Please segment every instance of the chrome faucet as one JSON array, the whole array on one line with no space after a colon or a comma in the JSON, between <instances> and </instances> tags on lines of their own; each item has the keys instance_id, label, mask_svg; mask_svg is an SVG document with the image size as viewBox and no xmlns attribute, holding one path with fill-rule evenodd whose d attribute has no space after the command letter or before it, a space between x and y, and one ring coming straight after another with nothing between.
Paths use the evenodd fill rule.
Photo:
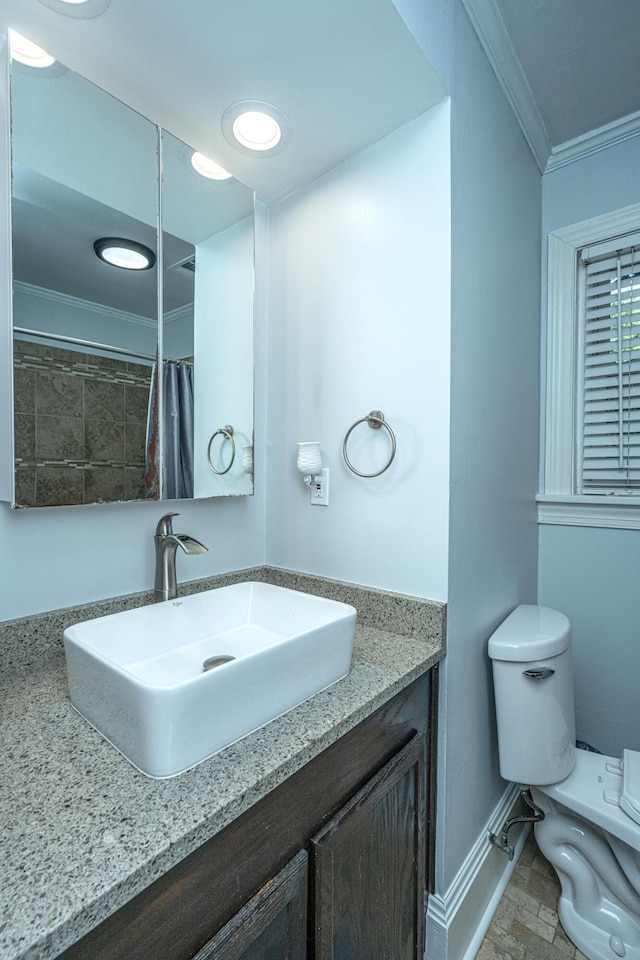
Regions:
<instances>
[{"instance_id":1,"label":"chrome faucet","mask_svg":"<svg viewBox=\"0 0 640 960\"><path fill-rule=\"evenodd\" d=\"M198 541L187 535L174 533L172 527L172 518L180 514L174 512L167 514L161 518L157 525L154 538L156 558L155 572L154 603L176 598L177 594L176 563L176 553L178 546L188 555L201 554L207 552L208 548Z\"/></svg>"}]
</instances>

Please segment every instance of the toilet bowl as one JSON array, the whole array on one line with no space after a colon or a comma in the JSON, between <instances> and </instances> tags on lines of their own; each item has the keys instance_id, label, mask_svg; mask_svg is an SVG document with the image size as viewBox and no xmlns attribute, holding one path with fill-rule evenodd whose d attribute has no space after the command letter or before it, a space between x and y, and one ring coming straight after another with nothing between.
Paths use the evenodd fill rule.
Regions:
<instances>
[{"instance_id":1,"label":"toilet bowl","mask_svg":"<svg viewBox=\"0 0 640 960\"><path fill-rule=\"evenodd\" d=\"M628 960L640 960L640 753L626 750L620 759L576 749L570 623L563 614L545 607L526 605L516 608L491 637L488 645L493 668L501 776L530 788L534 803L544 812L544 819L535 825L536 842L557 873L562 887L557 910L566 933L590 960L624 957Z\"/></svg>"}]
</instances>

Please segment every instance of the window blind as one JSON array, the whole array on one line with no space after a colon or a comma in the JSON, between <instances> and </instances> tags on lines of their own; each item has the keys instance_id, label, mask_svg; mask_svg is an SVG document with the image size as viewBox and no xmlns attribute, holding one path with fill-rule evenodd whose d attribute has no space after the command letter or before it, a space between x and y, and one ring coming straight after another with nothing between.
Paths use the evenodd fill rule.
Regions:
<instances>
[{"instance_id":1,"label":"window blind","mask_svg":"<svg viewBox=\"0 0 640 960\"><path fill-rule=\"evenodd\" d=\"M582 368L579 379L578 426L578 492L629 495L640 495L640 236L617 241L617 249L613 243L580 251L580 325Z\"/></svg>"}]
</instances>

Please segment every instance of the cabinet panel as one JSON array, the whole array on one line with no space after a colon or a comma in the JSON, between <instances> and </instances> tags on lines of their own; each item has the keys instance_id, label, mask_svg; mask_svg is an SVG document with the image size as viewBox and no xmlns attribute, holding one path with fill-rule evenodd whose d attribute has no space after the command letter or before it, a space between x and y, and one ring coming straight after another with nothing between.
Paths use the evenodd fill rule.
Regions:
<instances>
[{"instance_id":1,"label":"cabinet panel","mask_svg":"<svg viewBox=\"0 0 640 960\"><path fill-rule=\"evenodd\" d=\"M264 883L293 858L325 824L367 784L417 733L428 730L431 676L427 673L394 697L297 772L62 954L61 960L137 960L189 960L233 917ZM403 960L390 952L384 960Z\"/></svg>"},{"instance_id":2,"label":"cabinet panel","mask_svg":"<svg viewBox=\"0 0 640 960\"><path fill-rule=\"evenodd\" d=\"M307 871L308 854L301 850L298 855L278 874L272 879L199 951L194 960L306 960Z\"/></svg>"},{"instance_id":3,"label":"cabinet panel","mask_svg":"<svg viewBox=\"0 0 640 960\"><path fill-rule=\"evenodd\" d=\"M316 960L418 960L423 956L425 893L425 741L419 734L373 777L313 839L315 887L315 930Z\"/></svg>"}]
</instances>

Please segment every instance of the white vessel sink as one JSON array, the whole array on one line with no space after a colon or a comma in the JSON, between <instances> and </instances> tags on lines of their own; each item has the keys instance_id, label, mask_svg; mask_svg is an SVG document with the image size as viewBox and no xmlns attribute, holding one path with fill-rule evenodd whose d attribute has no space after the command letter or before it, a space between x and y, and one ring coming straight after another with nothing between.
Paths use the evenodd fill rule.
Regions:
<instances>
[{"instance_id":1,"label":"white vessel sink","mask_svg":"<svg viewBox=\"0 0 640 960\"><path fill-rule=\"evenodd\" d=\"M73 625L63 632L71 702L76 709L134 765L151 777L169 777L182 772L282 714L346 675L350 669L356 618L356 609L341 603L259 582L246 582ZM212 658L231 658L205 670L203 665Z\"/></svg>"}]
</instances>

